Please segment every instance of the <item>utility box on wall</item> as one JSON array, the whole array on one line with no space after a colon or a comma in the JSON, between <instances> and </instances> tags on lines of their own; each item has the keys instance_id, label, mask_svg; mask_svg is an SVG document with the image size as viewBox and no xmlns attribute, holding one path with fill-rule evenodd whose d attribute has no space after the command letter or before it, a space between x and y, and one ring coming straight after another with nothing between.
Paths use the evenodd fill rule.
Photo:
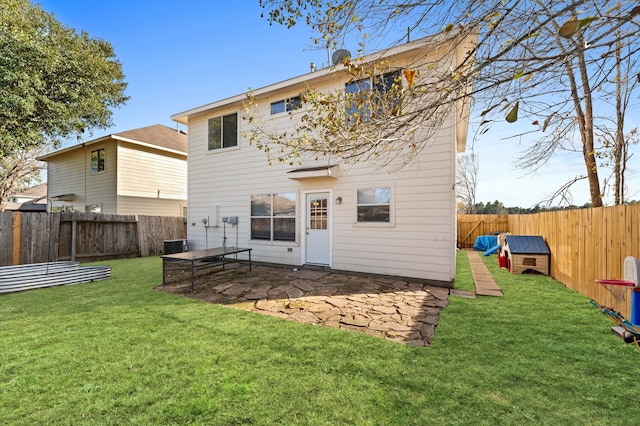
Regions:
<instances>
[{"instance_id":1,"label":"utility box on wall","mask_svg":"<svg viewBox=\"0 0 640 426\"><path fill-rule=\"evenodd\" d=\"M207 221L207 223L205 223L205 226L212 227L217 227L218 225L219 206L217 205L212 205L209 211L209 213L206 217Z\"/></svg>"},{"instance_id":2,"label":"utility box on wall","mask_svg":"<svg viewBox=\"0 0 640 426\"><path fill-rule=\"evenodd\" d=\"M225 223L227 223L231 225L238 225L238 216L226 216L228 217L223 217L222 220Z\"/></svg>"}]
</instances>

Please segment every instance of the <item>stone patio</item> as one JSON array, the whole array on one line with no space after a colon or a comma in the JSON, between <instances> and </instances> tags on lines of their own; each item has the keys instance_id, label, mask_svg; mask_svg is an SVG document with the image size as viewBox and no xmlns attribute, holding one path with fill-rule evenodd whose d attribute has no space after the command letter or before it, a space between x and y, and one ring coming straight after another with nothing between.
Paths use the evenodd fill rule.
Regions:
<instances>
[{"instance_id":1,"label":"stone patio","mask_svg":"<svg viewBox=\"0 0 640 426\"><path fill-rule=\"evenodd\" d=\"M226 270L202 271L196 275L194 293L190 290L189 273L171 272L165 285L156 289L244 310L301 322L363 333L409 345L429 346L439 321L440 310L448 305L449 289L432 285L418 280L391 278L378 276L292 268L269 265L254 265L253 271L249 273L247 265L226 265Z\"/></svg>"}]
</instances>

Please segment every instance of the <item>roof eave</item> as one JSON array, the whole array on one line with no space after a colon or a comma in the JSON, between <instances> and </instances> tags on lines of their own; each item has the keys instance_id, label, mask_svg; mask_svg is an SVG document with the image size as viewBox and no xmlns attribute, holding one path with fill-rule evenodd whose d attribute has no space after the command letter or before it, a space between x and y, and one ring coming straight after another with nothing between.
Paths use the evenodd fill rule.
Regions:
<instances>
[{"instance_id":1,"label":"roof eave","mask_svg":"<svg viewBox=\"0 0 640 426\"><path fill-rule=\"evenodd\" d=\"M448 39L455 38L460 31L455 30L448 33L440 33L374 53L370 54L356 60L363 64L371 63L382 58L386 58L422 48L427 45L437 43L441 43ZM251 91L251 94L256 97L260 96L283 89L294 87L298 85L302 86L324 78L328 78L337 72L345 69L345 65L339 64L319 70L308 73ZM241 104L247 97L248 91L240 94L191 109L172 115L171 119L181 124L188 125L189 118L224 106L230 106L236 104Z\"/></svg>"},{"instance_id":2,"label":"roof eave","mask_svg":"<svg viewBox=\"0 0 640 426\"><path fill-rule=\"evenodd\" d=\"M84 142L79 143L70 147L55 151L36 158L37 160L42 161L47 161L51 157L56 156L76 150L84 147L88 145L92 145L97 143L101 143L110 138L114 135L107 135L90 141Z\"/></svg>"},{"instance_id":3,"label":"roof eave","mask_svg":"<svg viewBox=\"0 0 640 426\"><path fill-rule=\"evenodd\" d=\"M76 145L41 156L36 159L39 161L47 161L52 157L64 154L88 146L104 142L110 140L115 140L122 141L158 150L187 157L187 152L164 147L158 145L127 138L120 136L117 134L111 134L89 141L80 143Z\"/></svg>"},{"instance_id":4,"label":"roof eave","mask_svg":"<svg viewBox=\"0 0 640 426\"><path fill-rule=\"evenodd\" d=\"M115 134L111 135L112 139L123 141L129 143L154 149L166 152L172 153L183 156L187 157L187 152L182 151L164 147L158 145L127 138Z\"/></svg>"}]
</instances>

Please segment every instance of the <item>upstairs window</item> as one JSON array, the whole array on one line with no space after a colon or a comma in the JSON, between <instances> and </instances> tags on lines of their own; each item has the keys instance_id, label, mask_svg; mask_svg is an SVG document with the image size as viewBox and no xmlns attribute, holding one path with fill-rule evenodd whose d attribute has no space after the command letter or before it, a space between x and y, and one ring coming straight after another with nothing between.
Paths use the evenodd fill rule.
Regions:
<instances>
[{"instance_id":1,"label":"upstairs window","mask_svg":"<svg viewBox=\"0 0 640 426\"><path fill-rule=\"evenodd\" d=\"M91 173L99 173L105 171L105 148L101 148L91 151L90 161L90 165Z\"/></svg>"},{"instance_id":2,"label":"upstairs window","mask_svg":"<svg viewBox=\"0 0 640 426\"><path fill-rule=\"evenodd\" d=\"M296 217L296 193L277 193L275 194L263 194L251 196L251 240L279 241L295 241Z\"/></svg>"},{"instance_id":3,"label":"upstairs window","mask_svg":"<svg viewBox=\"0 0 640 426\"><path fill-rule=\"evenodd\" d=\"M371 118L373 114L381 115L397 115L400 97L401 75L400 71L395 71L374 77L370 77L350 82L345 85L345 94L347 102L346 111L347 123L354 124L360 121L367 121Z\"/></svg>"},{"instance_id":4,"label":"upstairs window","mask_svg":"<svg viewBox=\"0 0 640 426\"><path fill-rule=\"evenodd\" d=\"M362 223L381 222L386 223L390 222L391 191L391 187L377 187L373 188L361 189L357 190L357 222Z\"/></svg>"},{"instance_id":5,"label":"upstairs window","mask_svg":"<svg viewBox=\"0 0 640 426\"><path fill-rule=\"evenodd\" d=\"M227 115L215 117L208 120L208 149L213 150L238 146L238 124L237 113Z\"/></svg>"},{"instance_id":6,"label":"upstairs window","mask_svg":"<svg viewBox=\"0 0 640 426\"><path fill-rule=\"evenodd\" d=\"M360 120L369 120L371 112L369 95L371 91L371 79L369 78L362 79L345 84L345 93L347 101L346 112L347 121L350 125Z\"/></svg>"},{"instance_id":7,"label":"upstairs window","mask_svg":"<svg viewBox=\"0 0 640 426\"><path fill-rule=\"evenodd\" d=\"M271 103L271 115L279 114L280 113L293 111L301 108L302 102L300 96L295 97L286 99Z\"/></svg>"}]
</instances>

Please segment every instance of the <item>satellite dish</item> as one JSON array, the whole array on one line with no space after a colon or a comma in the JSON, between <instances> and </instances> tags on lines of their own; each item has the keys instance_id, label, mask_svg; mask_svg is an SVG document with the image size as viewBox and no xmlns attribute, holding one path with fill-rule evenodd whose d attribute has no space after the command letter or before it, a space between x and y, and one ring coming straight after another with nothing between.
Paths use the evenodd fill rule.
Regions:
<instances>
[{"instance_id":1,"label":"satellite dish","mask_svg":"<svg viewBox=\"0 0 640 426\"><path fill-rule=\"evenodd\" d=\"M333 65L337 65L341 64L346 60L350 59L351 55L349 51L345 49L339 49L332 54L332 61Z\"/></svg>"}]
</instances>

